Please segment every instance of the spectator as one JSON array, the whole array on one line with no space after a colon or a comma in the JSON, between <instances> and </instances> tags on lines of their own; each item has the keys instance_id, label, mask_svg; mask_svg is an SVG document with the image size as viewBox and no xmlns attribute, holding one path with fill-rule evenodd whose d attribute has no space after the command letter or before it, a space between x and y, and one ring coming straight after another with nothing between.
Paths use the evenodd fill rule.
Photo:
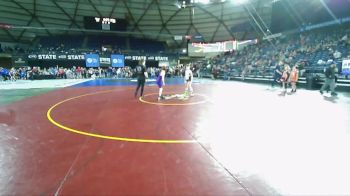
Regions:
<instances>
[{"instance_id":1,"label":"spectator","mask_svg":"<svg viewBox=\"0 0 350 196\"><path fill-rule=\"evenodd\" d=\"M337 64L333 63L326 69L325 74L325 81L323 85L320 90L320 93L323 94L323 91L327 89L329 86L331 93L332 96L336 96L338 94L335 92L336 76L336 65Z\"/></svg>"},{"instance_id":2,"label":"spectator","mask_svg":"<svg viewBox=\"0 0 350 196\"><path fill-rule=\"evenodd\" d=\"M340 59L342 55L338 50L336 50L333 55L334 58L336 59Z\"/></svg>"}]
</instances>

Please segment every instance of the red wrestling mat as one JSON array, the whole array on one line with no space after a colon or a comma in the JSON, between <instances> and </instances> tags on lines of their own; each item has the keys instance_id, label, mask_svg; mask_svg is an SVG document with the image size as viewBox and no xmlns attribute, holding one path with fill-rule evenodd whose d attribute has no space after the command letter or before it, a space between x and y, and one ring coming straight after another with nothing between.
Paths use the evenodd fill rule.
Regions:
<instances>
[{"instance_id":1,"label":"red wrestling mat","mask_svg":"<svg viewBox=\"0 0 350 196\"><path fill-rule=\"evenodd\" d=\"M316 91L300 90L292 95L280 96L280 89L269 89L264 86L234 82L219 82L210 84L194 84L194 96L187 99L180 99L185 86L165 86L164 93L168 99L157 101L158 87L146 85L144 98L134 98L135 86L66 88L34 97L9 105L0 107L0 195L216 195L349 195L350 159L345 155L349 154L350 144L349 96L344 94L333 100L326 99ZM336 117L329 116L336 113Z\"/></svg>"},{"instance_id":2,"label":"red wrestling mat","mask_svg":"<svg viewBox=\"0 0 350 196\"><path fill-rule=\"evenodd\" d=\"M145 89L144 101L159 103L178 103L190 105L158 105L145 103L133 97L134 87L91 87L87 88L68 88L52 92L4 107L3 111L14 111L14 123L1 126L1 133L3 138L0 142L2 159L1 158L0 191L3 195L51 195L55 194L70 195L88 194L93 195L165 195L170 194L183 195L187 194L204 195L250 195L249 191L218 163L197 140L198 136L195 132L195 127L202 117L195 112L207 110L206 90L198 87L196 93L204 95L194 96L187 100L170 100L158 102L152 93L157 93L157 88L149 87ZM116 139L95 137L95 134L115 138L130 138L155 141L150 143L142 141L125 141ZM183 87L170 86L163 92L181 92ZM58 125L93 135L86 135L66 130ZM176 143L164 143L156 141L189 141ZM48 116L52 118L56 125L49 121ZM194 105L188 103L202 102Z\"/></svg>"}]
</instances>

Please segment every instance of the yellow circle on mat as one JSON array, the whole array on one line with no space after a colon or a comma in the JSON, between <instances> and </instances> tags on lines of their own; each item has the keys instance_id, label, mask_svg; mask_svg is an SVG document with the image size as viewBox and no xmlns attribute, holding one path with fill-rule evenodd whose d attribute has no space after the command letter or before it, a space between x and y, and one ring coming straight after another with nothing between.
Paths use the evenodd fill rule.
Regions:
<instances>
[{"instance_id":1,"label":"yellow circle on mat","mask_svg":"<svg viewBox=\"0 0 350 196\"><path fill-rule=\"evenodd\" d=\"M114 91L116 90L108 90L106 91L101 91L93 93L85 94L69 98L59 102L50 107L48 111L47 112L47 117L50 122L56 126L68 131L79 134L103 139L116 140L129 142L150 143L154 143L175 144L196 143L196 141L194 140L162 140L152 139L132 138L118 137L105 135L90 133L83 130L74 129L64 125L58 122L54 119L53 119L51 115L52 111L60 105L66 102L67 102L84 97L100 94L109 93Z\"/></svg>"},{"instance_id":2,"label":"yellow circle on mat","mask_svg":"<svg viewBox=\"0 0 350 196\"><path fill-rule=\"evenodd\" d=\"M205 95L195 93L197 94L194 95L203 97L206 99L199 101L195 102L183 103L170 103L156 102L158 101L153 102L144 100L141 96L139 99L140 101L147 104L157 105L170 106L179 106L194 105L206 103L208 101ZM152 95L159 94L157 93L153 93L151 94L147 94L143 96L146 97Z\"/></svg>"}]
</instances>

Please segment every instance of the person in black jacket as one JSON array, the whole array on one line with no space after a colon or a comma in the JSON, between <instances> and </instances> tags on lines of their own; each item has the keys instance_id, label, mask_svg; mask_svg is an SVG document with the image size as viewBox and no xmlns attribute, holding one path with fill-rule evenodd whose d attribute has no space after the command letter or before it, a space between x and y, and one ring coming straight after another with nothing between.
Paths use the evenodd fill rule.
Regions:
<instances>
[{"instance_id":1,"label":"person in black jacket","mask_svg":"<svg viewBox=\"0 0 350 196\"><path fill-rule=\"evenodd\" d=\"M336 77L336 65L337 64L333 63L327 68L326 67L325 74L325 82L321 88L320 91L321 94L323 94L323 91L328 87L330 88L332 97L333 96L336 96L337 94L336 92L335 94Z\"/></svg>"},{"instance_id":2,"label":"person in black jacket","mask_svg":"<svg viewBox=\"0 0 350 196\"><path fill-rule=\"evenodd\" d=\"M148 76L145 65L145 60L140 60L139 63L140 64L136 66L137 82L138 83L137 86L134 97L137 97L138 92L141 86L141 90L140 94L141 98L143 95L144 87L146 79Z\"/></svg>"}]
</instances>

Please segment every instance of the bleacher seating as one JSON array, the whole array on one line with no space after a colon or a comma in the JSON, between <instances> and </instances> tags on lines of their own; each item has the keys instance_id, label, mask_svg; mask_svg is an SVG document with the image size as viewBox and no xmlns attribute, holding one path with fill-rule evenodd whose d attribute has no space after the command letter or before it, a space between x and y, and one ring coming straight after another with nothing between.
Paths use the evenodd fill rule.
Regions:
<instances>
[{"instance_id":1,"label":"bleacher seating","mask_svg":"<svg viewBox=\"0 0 350 196\"><path fill-rule=\"evenodd\" d=\"M40 37L40 45L44 48L49 48L54 47L52 48L64 47L61 49L68 49L77 48L81 48L82 46L83 41L84 37L82 36L66 35L62 35L64 36L43 37Z\"/></svg>"},{"instance_id":2,"label":"bleacher seating","mask_svg":"<svg viewBox=\"0 0 350 196\"><path fill-rule=\"evenodd\" d=\"M350 58L350 35L349 30L343 29L337 29L332 31L326 30L327 31L308 32L301 34L295 34L269 41L265 40L255 45L248 46L242 50L233 53L229 53L212 58L208 63L200 63L200 75L204 77L209 77L229 79L235 79L250 78L258 80L270 81L274 72L274 65L281 61L293 67L297 62L301 70L301 83L306 83L308 77L318 77L322 81L324 70L330 63L330 61L336 62L338 67L339 81L343 81L343 83L350 82L347 77L341 74L341 66L342 58ZM334 58L334 52L338 50L341 54L341 58ZM318 63L321 59L324 63ZM347 39L343 38L347 35Z\"/></svg>"},{"instance_id":3,"label":"bleacher seating","mask_svg":"<svg viewBox=\"0 0 350 196\"><path fill-rule=\"evenodd\" d=\"M102 46L110 46L114 49L126 49L126 38L124 37L115 36L111 35L89 35L87 39L88 39L87 46L86 46L87 48L96 49L101 49Z\"/></svg>"},{"instance_id":4,"label":"bleacher seating","mask_svg":"<svg viewBox=\"0 0 350 196\"><path fill-rule=\"evenodd\" d=\"M164 43L162 42L151 40L135 38L130 38L130 49L134 50L138 50L143 51L147 53L158 53L162 51L165 51Z\"/></svg>"}]
</instances>

